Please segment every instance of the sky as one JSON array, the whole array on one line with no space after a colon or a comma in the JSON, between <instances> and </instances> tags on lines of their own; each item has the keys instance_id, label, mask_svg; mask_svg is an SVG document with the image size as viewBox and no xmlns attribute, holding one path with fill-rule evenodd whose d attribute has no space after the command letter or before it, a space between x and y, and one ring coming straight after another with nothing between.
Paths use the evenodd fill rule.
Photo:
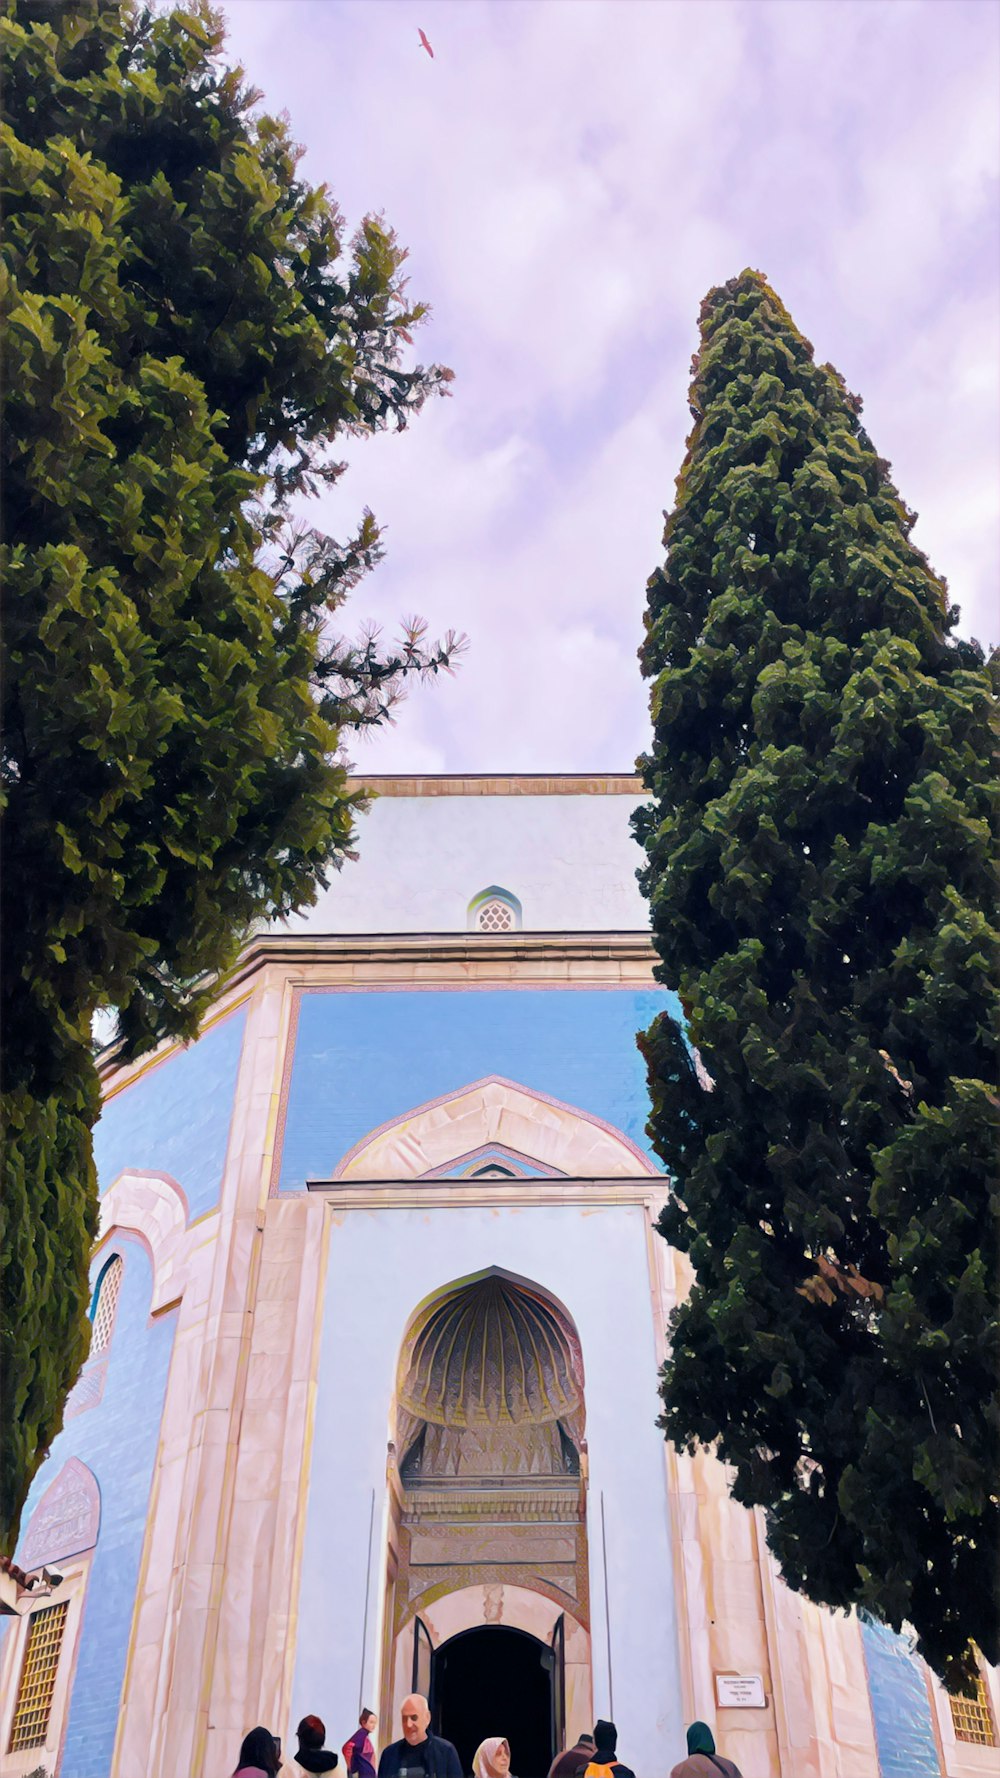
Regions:
<instances>
[{"instance_id":1,"label":"sky","mask_svg":"<svg viewBox=\"0 0 1000 1778\"><path fill-rule=\"evenodd\" d=\"M288 112L308 179L328 184L349 225L381 212L409 250L409 296L430 302L432 315L415 336L416 356L454 369L451 398L430 401L405 433L350 444L348 474L308 508L309 522L345 538L368 505L384 528L387 557L350 598L344 627L420 614L435 633L465 631L470 644L455 675L415 689L389 726L349 748L363 772L626 772L647 742L646 689L637 667L647 577L663 559L662 532L688 430L687 388L702 296L749 265L765 273L816 350L863 397L866 427L918 521L914 535L962 608L962 631L1000 641L1000 203L1000 9L989 0L286 0L224 0L230 47L271 110Z\"/></svg>"}]
</instances>

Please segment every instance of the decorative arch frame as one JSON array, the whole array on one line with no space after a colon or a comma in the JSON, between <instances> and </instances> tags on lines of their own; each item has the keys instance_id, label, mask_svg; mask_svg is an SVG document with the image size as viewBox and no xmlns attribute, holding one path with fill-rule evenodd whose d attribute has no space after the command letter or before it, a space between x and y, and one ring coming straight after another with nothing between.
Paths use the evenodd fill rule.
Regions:
<instances>
[{"instance_id":1,"label":"decorative arch frame","mask_svg":"<svg viewBox=\"0 0 1000 1778\"><path fill-rule=\"evenodd\" d=\"M541 1576L532 1575L530 1580L505 1581L501 1583L505 1595L534 1594L545 1599L588 1633L590 1628L589 1613L580 1601ZM480 1589L476 1584L457 1588L451 1580L436 1580L413 1600L408 1601L399 1629L404 1630L434 1604L446 1598L477 1594ZM509 1620L508 1627L523 1629L522 1623ZM536 1634L529 1629L526 1634ZM478 1627L470 1624L467 1628Z\"/></svg>"},{"instance_id":2,"label":"decorative arch frame","mask_svg":"<svg viewBox=\"0 0 1000 1778\"><path fill-rule=\"evenodd\" d=\"M183 1293L187 1278L184 1236L188 1226L188 1201L182 1187L170 1175L142 1170L126 1170L117 1177L100 1201L100 1219L95 1256L110 1252L115 1232L129 1233L138 1237L146 1249L153 1273L153 1281L150 1311L154 1315L175 1304Z\"/></svg>"},{"instance_id":3,"label":"decorative arch frame","mask_svg":"<svg viewBox=\"0 0 1000 1778\"><path fill-rule=\"evenodd\" d=\"M334 1167L333 1180L435 1179L483 1149L506 1150L521 1161L537 1162L541 1176L600 1178L661 1177L654 1165L631 1138L602 1118L503 1076L489 1075L413 1108L383 1123L353 1145Z\"/></svg>"}]
</instances>

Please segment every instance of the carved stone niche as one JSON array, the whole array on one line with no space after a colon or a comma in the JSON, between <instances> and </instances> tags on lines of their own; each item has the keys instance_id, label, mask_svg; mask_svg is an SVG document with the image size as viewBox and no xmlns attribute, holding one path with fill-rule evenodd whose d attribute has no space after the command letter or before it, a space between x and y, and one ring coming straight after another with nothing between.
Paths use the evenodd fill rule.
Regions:
<instances>
[{"instance_id":1,"label":"carved stone niche","mask_svg":"<svg viewBox=\"0 0 1000 1778\"><path fill-rule=\"evenodd\" d=\"M96 1478L86 1465L75 1457L69 1459L42 1496L30 1519L17 1558L21 1567L28 1571L36 1570L43 1565L50 1567L93 1548L98 1540L101 1510L100 1490Z\"/></svg>"},{"instance_id":2,"label":"carved stone niche","mask_svg":"<svg viewBox=\"0 0 1000 1778\"><path fill-rule=\"evenodd\" d=\"M538 1289L494 1266L432 1302L411 1327L401 1358L397 1388L397 1442L402 1483L408 1494L457 1486L518 1487L527 1482L562 1485L580 1473L579 1449L584 1433L583 1365L576 1331L565 1312Z\"/></svg>"}]
</instances>

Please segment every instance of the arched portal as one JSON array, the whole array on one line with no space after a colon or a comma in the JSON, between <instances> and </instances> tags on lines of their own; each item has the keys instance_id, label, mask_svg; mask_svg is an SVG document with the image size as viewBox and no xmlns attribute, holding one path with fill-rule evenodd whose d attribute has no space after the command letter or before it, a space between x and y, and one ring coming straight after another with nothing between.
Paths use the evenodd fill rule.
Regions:
<instances>
[{"instance_id":1,"label":"arched portal","mask_svg":"<svg viewBox=\"0 0 1000 1778\"><path fill-rule=\"evenodd\" d=\"M472 1759L460 1736L516 1733L524 1749L514 1757L518 1778L542 1778L567 1728L585 1728L590 1712L589 1599L586 1523L587 1464L583 1359L575 1324L565 1307L535 1282L493 1267L453 1283L421 1304L410 1321L400 1352L395 1403L395 1438L389 1464L390 1510L383 1701L393 1718L406 1691L432 1689L434 1721ZM489 1725L490 1708L500 1709L511 1683L522 1701L515 1726ZM571 1676L567 1692L567 1624L572 1629Z\"/></svg>"}]
</instances>

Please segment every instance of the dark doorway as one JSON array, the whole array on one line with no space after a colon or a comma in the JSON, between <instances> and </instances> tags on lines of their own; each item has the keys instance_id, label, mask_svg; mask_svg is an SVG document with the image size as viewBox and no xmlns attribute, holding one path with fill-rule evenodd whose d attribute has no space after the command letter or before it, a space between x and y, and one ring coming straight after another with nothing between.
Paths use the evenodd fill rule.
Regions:
<instances>
[{"instance_id":1,"label":"dark doorway","mask_svg":"<svg viewBox=\"0 0 1000 1778\"><path fill-rule=\"evenodd\" d=\"M433 1666L434 1729L456 1745L464 1774L470 1774L476 1747L488 1736L505 1736L511 1747L511 1771L518 1778L545 1778L554 1755L553 1650L527 1633L502 1626L483 1626L456 1635L435 1651Z\"/></svg>"}]
</instances>

